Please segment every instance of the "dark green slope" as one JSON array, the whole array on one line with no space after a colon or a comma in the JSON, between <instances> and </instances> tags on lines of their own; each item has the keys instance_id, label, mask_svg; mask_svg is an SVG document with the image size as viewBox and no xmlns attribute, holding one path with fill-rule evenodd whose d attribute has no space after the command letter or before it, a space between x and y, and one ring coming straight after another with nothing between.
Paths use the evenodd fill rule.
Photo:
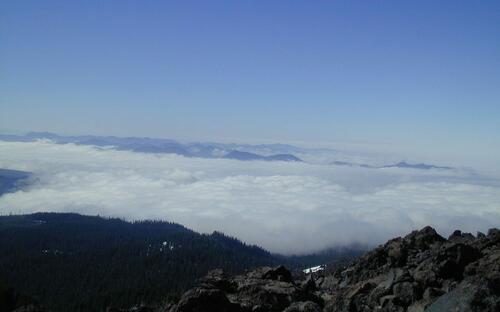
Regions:
<instances>
[{"instance_id":1,"label":"dark green slope","mask_svg":"<svg viewBox=\"0 0 500 312\"><path fill-rule=\"evenodd\" d=\"M283 264L296 269L326 263L360 253L359 249L335 250L314 255L287 257L271 254L260 247L247 245L236 239L217 232L207 235L192 231L178 224L160 221L127 222L122 220L72 214L50 213L37 213L28 215L0 216L0 282L31 298L54 311L103 311L107 306L129 307L142 302L149 304L159 303L170 298L175 298L182 292L195 284L197 279L203 276L211 269L220 268L229 273L237 273L259 266Z\"/></svg>"},{"instance_id":2,"label":"dark green slope","mask_svg":"<svg viewBox=\"0 0 500 312\"><path fill-rule=\"evenodd\" d=\"M236 272L255 266L274 264L273 256L261 248L246 245L239 241L219 233L204 235L192 231L174 223L148 221L131 223L116 219L107 219L70 214L37 213L33 215L0 217L0 277L17 290L33 297L43 304L59 311L99 311L108 305L127 306L140 302L158 302L170 296L174 296L189 287L210 269L220 267L230 272Z\"/></svg>"}]
</instances>

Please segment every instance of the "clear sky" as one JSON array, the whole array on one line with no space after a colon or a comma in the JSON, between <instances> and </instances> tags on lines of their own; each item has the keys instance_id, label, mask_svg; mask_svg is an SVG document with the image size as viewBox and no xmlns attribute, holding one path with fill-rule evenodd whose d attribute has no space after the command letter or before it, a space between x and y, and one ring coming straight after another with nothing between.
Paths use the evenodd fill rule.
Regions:
<instances>
[{"instance_id":1,"label":"clear sky","mask_svg":"<svg viewBox=\"0 0 500 312\"><path fill-rule=\"evenodd\" d=\"M0 127L3 132L17 130L43 130L66 134L91 134L164 137L186 140L345 142L394 145L417 151L427 150L443 153L500 158L500 1L105 1L12 1L0 2Z\"/></svg>"}]
</instances>

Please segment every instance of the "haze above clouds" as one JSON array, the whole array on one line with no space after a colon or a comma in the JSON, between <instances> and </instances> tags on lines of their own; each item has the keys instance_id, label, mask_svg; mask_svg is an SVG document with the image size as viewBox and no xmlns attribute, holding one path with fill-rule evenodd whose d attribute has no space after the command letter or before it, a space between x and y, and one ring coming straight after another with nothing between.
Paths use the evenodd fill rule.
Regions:
<instances>
[{"instance_id":1,"label":"haze above clouds","mask_svg":"<svg viewBox=\"0 0 500 312\"><path fill-rule=\"evenodd\" d=\"M427 225L434 226L445 235L458 228L464 231L486 231L489 227L497 226L500 219L500 187L496 179L483 179L466 171L454 170L450 171L436 170L422 171L396 168L386 169L355 168L302 163L254 161L250 162L222 159L187 158L175 155L138 153L70 144L54 144L48 141L24 143L0 141L0 168L29 171L34 173L34 183L27 189L0 196L0 214L27 213L41 211L74 212L85 214L120 217L132 220L141 219L161 219L177 222L200 232L222 231L250 243L258 244L272 251L286 254L311 252L334 246L341 246L353 243L376 244L390 238Z\"/></svg>"}]
</instances>

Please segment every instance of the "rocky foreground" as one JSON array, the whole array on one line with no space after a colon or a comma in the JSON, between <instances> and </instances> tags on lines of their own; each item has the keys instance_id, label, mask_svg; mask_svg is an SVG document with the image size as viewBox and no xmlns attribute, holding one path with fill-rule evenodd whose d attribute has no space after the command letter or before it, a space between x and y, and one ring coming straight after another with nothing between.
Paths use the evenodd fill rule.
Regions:
<instances>
[{"instance_id":1,"label":"rocky foreground","mask_svg":"<svg viewBox=\"0 0 500 312\"><path fill-rule=\"evenodd\" d=\"M500 229L491 229L486 236L480 233L475 237L468 233L455 232L446 240L430 227L426 227L419 231L415 231L403 238L395 238L364 255L351 265L336 269L333 273L309 275L304 279L294 279L289 271L282 266L275 268L261 268L242 275L229 277L219 270L212 271L200 282L199 286L186 292L176 305L164 308L164 311L175 312L284 311L289 312L346 311L409 311L413 312L422 311L500 311Z\"/></svg>"}]
</instances>

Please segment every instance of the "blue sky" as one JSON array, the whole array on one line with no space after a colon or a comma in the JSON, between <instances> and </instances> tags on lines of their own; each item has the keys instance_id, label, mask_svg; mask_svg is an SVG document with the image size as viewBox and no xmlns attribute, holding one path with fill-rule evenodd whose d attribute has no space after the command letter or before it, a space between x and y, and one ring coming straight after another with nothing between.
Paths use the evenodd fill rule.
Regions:
<instances>
[{"instance_id":1,"label":"blue sky","mask_svg":"<svg viewBox=\"0 0 500 312\"><path fill-rule=\"evenodd\" d=\"M0 126L1 130L44 130L67 134L100 134L163 137L191 140L307 142L326 144L344 142L398 147L407 151L448 155L460 154L478 159L494 160L500 157L500 1L160 1L3 1L0 5Z\"/></svg>"}]
</instances>

